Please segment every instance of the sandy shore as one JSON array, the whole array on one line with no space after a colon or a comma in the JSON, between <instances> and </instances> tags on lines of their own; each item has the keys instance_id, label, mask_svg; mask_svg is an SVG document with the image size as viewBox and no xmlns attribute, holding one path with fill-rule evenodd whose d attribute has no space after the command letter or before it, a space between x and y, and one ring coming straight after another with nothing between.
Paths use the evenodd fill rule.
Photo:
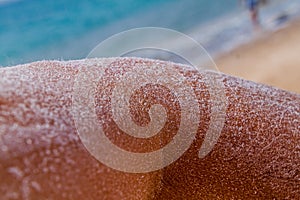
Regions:
<instances>
[{"instance_id":1,"label":"sandy shore","mask_svg":"<svg viewBox=\"0 0 300 200\"><path fill-rule=\"evenodd\" d=\"M293 92L300 93L300 20L292 23L287 27L270 34L263 36L251 43L239 47L230 52L215 59L218 67L222 72L257 82L263 83Z\"/></svg>"}]
</instances>

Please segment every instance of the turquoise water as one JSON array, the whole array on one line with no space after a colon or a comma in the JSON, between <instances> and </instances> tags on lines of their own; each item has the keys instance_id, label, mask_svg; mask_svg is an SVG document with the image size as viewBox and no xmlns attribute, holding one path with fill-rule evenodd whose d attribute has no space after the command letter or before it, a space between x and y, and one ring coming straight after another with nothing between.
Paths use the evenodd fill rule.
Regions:
<instances>
[{"instance_id":1,"label":"turquoise water","mask_svg":"<svg viewBox=\"0 0 300 200\"><path fill-rule=\"evenodd\" d=\"M25 0L21 1L6 1L0 5L0 65L4 66L44 59L73 59L85 57L92 48L97 45L100 41L113 34L130 28L144 26L158 26L170 28L181 31L187 30L193 26L226 13L235 8L236 4L235 0L227 0L225 5L222 0L211 1L203 0L94 0L90 1L76 0L65 0L61 1L45 0Z\"/></svg>"},{"instance_id":2,"label":"turquoise water","mask_svg":"<svg viewBox=\"0 0 300 200\"><path fill-rule=\"evenodd\" d=\"M54 59L63 60L84 58L97 44L113 34L132 28L150 26L155 26L169 28L189 34L198 29L197 34L191 35L206 48L211 52L223 51L231 47L231 48L241 40L245 41L251 37L251 27L246 10L239 5L237 0L216 0L212 1L206 0L89 0L64 0L60 1L50 0L21 0L17 1L7 0L0 0L0 66L7 66L39 60L48 59ZM300 0L287 0L281 5L277 4L272 7L265 8L262 16L264 25L270 29L275 28L268 20L277 13L286 11L290 12L290 7L294 8L292 16L299 11Z\"/></svg>"}]
</instances>

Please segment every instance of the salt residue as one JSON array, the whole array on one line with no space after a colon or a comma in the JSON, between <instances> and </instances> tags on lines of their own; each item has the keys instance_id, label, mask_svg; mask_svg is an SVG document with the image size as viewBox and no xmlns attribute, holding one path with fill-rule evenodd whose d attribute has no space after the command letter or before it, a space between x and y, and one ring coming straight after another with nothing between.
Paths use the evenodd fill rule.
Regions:
<instances>
[{"instance_id":1,"label":"salt residue","mask_svg":"<svg viewBox=\"0 0 300 200\"><path fill-rule=\"evenodd\" d=\"M145 199L154 198L157 194L161 199L184 198L225 198L229 197L246 198L255 198L255 194L268 198L269 193L276 197L288 196L297 200L299 185L299 165L300 95L295 94L210 71L195 72L190 66L176 65L172 63L145 59L110 58L108 59L92 59L62 62L54 61L43 61L10 68L0 69L0 175L6 180L0 182L0 187L5 189L4 194L0 194L1 198L11 196L26 199L36 196L42 198L97 199L104 196L110 199ZM94 159L84 147L77 134L72 115L72 96L74 81L80 67L85 66L101 67L110 65L113 62L115 66L106 78L120 80L120 70L140 65L153 65L157 66L174 65L189 79L196 95L201 113L198 131L193 144L179 160L161 171L143 174L131 174L119 172L111 169ZM215 76L225 84L225 91L228 102L225 124L217 144L209 155L202 159L198 159L198 153L210 122L211 99L203 77Z\"/></svg>"}]
</instances>

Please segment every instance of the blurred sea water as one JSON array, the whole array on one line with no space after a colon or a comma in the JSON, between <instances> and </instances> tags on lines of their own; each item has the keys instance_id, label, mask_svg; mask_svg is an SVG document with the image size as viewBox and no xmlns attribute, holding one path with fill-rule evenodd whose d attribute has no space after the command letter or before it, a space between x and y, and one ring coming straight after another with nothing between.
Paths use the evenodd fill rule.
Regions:
<instances>
[{"instance_id":1,"label":"blurred sea water","mask_svg":"<svg viewBox=\"0 0 300 200\"><path fill-rule=\"evenodd\" d=\"M85 0L64 0L60 1L46 0L0 0L0 66L9 66L38 60L51 59L65 60L85 58L92 49L100 42L112 35L133 28L151 26L169 28L188 34L200 43L213 55L231 49L243 42L251 40L254 36L247 11L241 6L237 0L217 0L213 1L203 0ZM280 15L286 15L288 20L299 16L300 6L300 0L271 0L271 4L261 9L262 25L268 30L275 30L285 24L280 21Z\"/></svg>"}]
</instances>

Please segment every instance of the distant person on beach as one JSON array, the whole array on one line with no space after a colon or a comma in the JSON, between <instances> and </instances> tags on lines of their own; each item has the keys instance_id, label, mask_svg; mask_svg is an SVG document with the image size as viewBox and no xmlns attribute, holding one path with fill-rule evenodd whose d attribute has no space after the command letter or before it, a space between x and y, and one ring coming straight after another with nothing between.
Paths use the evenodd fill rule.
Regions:
<instances>
[{"instance_id":1,"label":"distant person on beach","mask_svg":"<svg viewBox=\"0 0 300 200\"><path fill-rule=\"evenodd\" d=\"M250 13L250 16L253 26L257 28L258 27L260 26L259 17L259 8L260 4L266 4L267 2L267 0L243 0L243 1L246 5Z\"/></svg>"},{"instance_id":2,"label":"distant person on beach","mask_svg":"<svg viewBox=\"0 0 300 200\"><path fill-rule=\"evenodd\" d=\"M251 19L252 23L255 27L258 27L259 25L258 13L259 7L259 0L246 0L247 6L250 12Z\"/></svg>"}]
</instances>

